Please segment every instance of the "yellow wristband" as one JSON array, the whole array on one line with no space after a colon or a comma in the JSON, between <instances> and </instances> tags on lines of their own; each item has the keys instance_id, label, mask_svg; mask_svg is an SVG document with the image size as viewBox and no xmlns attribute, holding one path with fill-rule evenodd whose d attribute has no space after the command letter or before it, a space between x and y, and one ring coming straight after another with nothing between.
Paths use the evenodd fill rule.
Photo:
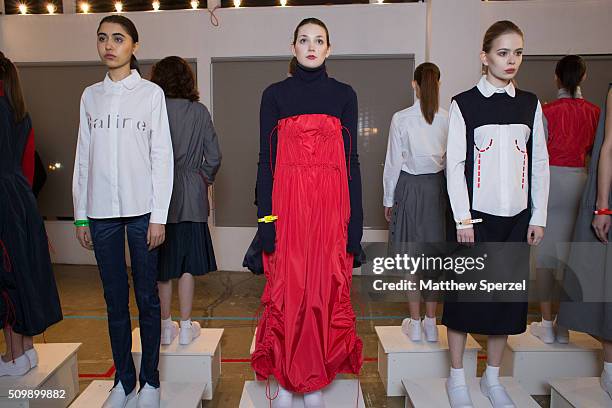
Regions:
<instances>
[{"instance_id":1,"label":"yellow wristband","mask_svg":"<svg viewBox=\"0 0 612 408\"><path fill-rule=\"evenodd\" d=\"M278 218L278 216L272 215L268 215L266 216L258 219L258 222L270 223L276 221Z\"/></svg>"}]
</instances>

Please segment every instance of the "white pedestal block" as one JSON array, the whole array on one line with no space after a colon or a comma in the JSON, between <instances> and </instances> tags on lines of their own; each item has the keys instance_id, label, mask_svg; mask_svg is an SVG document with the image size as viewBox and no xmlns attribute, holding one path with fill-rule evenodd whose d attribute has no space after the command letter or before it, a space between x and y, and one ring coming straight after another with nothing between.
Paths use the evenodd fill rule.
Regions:
<instances>
[{"instance_id":1,"label":"white pedestal block","mask_svg":"<svg viewBox=\"0 0 612 408\"><path fill-rule=\"evenodd\" d=\"M161 397L160 408L200 408L202 405L202 395L204 394L206 385L202 383L176 383L160 381ZM69 408L98 408L102 406L114 384L114 381L93 381L79 396ZM125 408L136 408L137 402L137 398L132 398Z\"/></svg>"},{"instance_id":2,"label":"white pedestal block","mask_svg":"<svg viewBox=\"0 0 612 408\"><path fill-rule=\"evenodd\" d=\"M583 377L581 378L559 378L550 381L551 391L551 408L581 408L585 407L592 408L607 408L612 407L612 400L608 394L601 388L599 381L599 377Z\"/></svg>"},{"instance_id":3,"label":"white pedestal block","mask_svg":"<svg viewBox=\"0 0 612 408\"><path fill-rule=\"evenodd\" d=\"M538 338L532 335L528 331L520 335L509 336L500 371L500 375L513 377L532 395L545 395L550 393L549 381L556 378L577 377L588 377L600 375L602 368L602 352L601 343L585 333L570 331L570 342L566 344L553 343L545 344Z\"/></svg>"},{"instance_id":4,"label":"white pedestal block","mask_svg":"<svg viewBox=\"0 0 612 408\"><path fill-rule=\"evenodd\" d=\"M375 329L378 336L378 370L388 396L400 396L405 395L402 379L421 378L440 378L448 376L450 368L450 359L446 327L438 324L439 336L439 341L435 343L425 341L413 342L401 331L401 326L376 326ZM476 377L477 354L481 347L472 336L468 335L464 357L464 368L467 377Z\"/></svg>"},{"instance_id":5,"label":"white pedestal block","mask_svg":"<svg viewBox=\"0 0 612 408\"><path fill-rule=\"evenodd\" d=\"M49 343L34 345L39 357L38 366L32 369L25 375L21 377L0 377L0 408L67 408L79 392L77 352L82 343ZM58 398L53 398L9 399L9 390L45 390L45 394L53 390L58 390Z\"/></svg>"},{"instance_id":6,"label":"white pedestal block","mask_svg":"<svg viewBox=\"0 0 612 408\"><path fill-rule=\"evenodd\" d=\"M405 399L405 408L450 408L448 397L445 386L446 378L432 378L430 379L404 379L402 383L407 395ZM523 388L519 384L516 380L510 377L500 377L500 381L504 386L517 407L524 408L539 408L539 406ZM480 390L479 383L480 378L468 377L467 382L471 397L474 404L474 408L490 408L491 404L488 398L484 396Z\"/></svg>"},{"instance_id":7,"label":"white pedestal block","mask_svg":"<svg viewBox=\"0 0 612 408\"><path fill-rule=\"evenodd\" d=\"M199 337L187 346L179 345L178 336L172 344L160 347L160 356L158 369L160 374L160 381L166 381L176 383L199 383L207 385L202 399L211 400L221 373L221 346L220 342L224 329L209 329L203 328ZM142 353L139 331L137 327L132 333L132 352L137 372L139 372Z\"/></svg>"},{"instance_id":8,"label":"white pedestal block","mask_svg":"<svg viewBox=\"0 0 612 408\"><path fill-rule=\"evenodd\" d=\"M362 391L359 382L355 379L349 380L335 380L328 386L323 389L323 396L326 407L335 408L365 408ZM271 404L266 396L266 381L246 381L244 386L239 408L268 408ZM303 397L297 393L293 400L292 408L304 408ZM278 386L275 382L271 381L269 393L275 395Z\"/></svg>"}]
</instances>

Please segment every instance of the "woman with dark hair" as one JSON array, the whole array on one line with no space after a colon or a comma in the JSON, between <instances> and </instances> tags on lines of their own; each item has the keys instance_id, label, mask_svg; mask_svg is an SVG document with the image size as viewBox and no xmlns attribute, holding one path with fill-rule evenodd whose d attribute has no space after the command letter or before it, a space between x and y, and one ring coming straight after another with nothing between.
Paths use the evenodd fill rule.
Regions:
<instances>
[{"instance_id":1,"label":"woman with dark hair","mask_svg":"<svg viewBox=\"0 0 612 408\"><path fill-rule=\"evenodd\" d=\"M357 96L352 88L327 76L325 62L331 51L328 30L320 20L309 18L300 22L295 30L292 49L298 63L293 76L270 86L263 92L260 113L260 146L257 182L258 224L263 250L264 270L267 280L262 299L263 312L257 328L256 346L252 358L252 365L259 379L265 380L272 376L279 382L279 391L273 402L274 407L291 407L294 393L304 394L305 407L324 407L321 389L332 382L337 373L359 374L362 363L362 343L356 334L355 317L350 300L353 258L360 254L363 219L361 196L361 181L357 152Z\"/></svg>"},{"instance_id":2,"label":"woman with dark hair","mask_svg":"<svg viewBox=\"0 0 612 408\"><path fill-rule=\"evenodd\" d=\"M162 88L165 94L174 156L174 181L166 228L166 242L160 247L158 284L160 299L162 324L161 345L168 345L179 334L179 344L186 345L200 335L200 323L191 321L191 317L194 289L194 276L200 276L217 269L211 238L207 223L209 213L208 186L212 184L221 162L221 155L215 130L208 109L200 103L194 75L188 63L180 57L172 56L163 59L153 66L151 80ZM180 328L171 318L172 279L178 279L178 286L180 310Z\"/></svg>"},{"instance_id":3,"label":"woman with dark hair","mask_svg":"<svg viewBox=\"0 0 612 408\"><path fill-rule=\"evenodd\" d=\"M444 174L448 125L448 112L439 107L439 96L440 70L434 63L423 63L416 68L412 85L416 93L416 102L410 107L394 114L391 123L383 177L384 197L383 201L385 217L389 223L389 247L395 253L408 251L412 256L421 254L417 247L424 249L425 243L443 243L446 238L447 201L446 180ZM421 323L420 300L420 290L414 290L409 295L410 316L402 321L402 331L413 341L421 341L423 332L427 341L434 342L438 341L438 331L436 323L436 303L429 292L425 300L426 316ZM418 271L419 277L424 278L423 271Z\"/></svg>"},{"instance_id":4,"label":"woman with dark hair","mask_svg":"<svg viewBox=\"0 0 612 408\"><path fill-rule=\"evenodd\" d=\"M513 81L522 62L524 39L522 31L511 21L498 21L489 27L484 36L480 57L486 72L476 86L454 97L449 112L449 129L447 149L447 172L449 197L456 225L456 241L461 244L494 250L496 256L489 256L485 272L488 280L521 282L528 279L529 263L529 248L524 243L537 246L544 236L549 180L548 157L540 103L534 94L515 88ZM525 332L527 314L526 289L510 299L502 298L483 293L480 299L463 301L459 294L447 294L442 323L447 326L451 363L450 374L446 386L451 407L473 407L463 369L463 358L467 333L487 334L487 367L480 381L481 392L490 400L493 407L516 407L499 380L499 371L508 335ZM453 279L459 279L465 275L454 275Z\"/></svg>"},{"instance_id":5,"label":"woman with dark hair","mask_svg":"<svg viewBox=\"0 0 612 408\"><path fill-rule=\"evenodd\" d=\"M31 120L26 108L16 66L0 52L0 198L0 283L0 326L3 330L6 344L6 353L0 358L0 376L22 376L38 364L38 356L33 346L33 336L43 333L48 327L62 320L61 307L50 260L47 237L43 220L38 211L37 204L31 188L34 174L34 137Z\"/></svg>"},{"instance_id":6,"label":"woman with dark hair","mask_svg":"<svg viewBox=\"0 0 612 408\"><path fill-rule=\"evenodd\" d=\"M561 303L558 319L561 325L570 329L588 333L602 342L604 365L600 380L600 385L612 399L612 288L610 284L612 273L612 173L612 82L608 87L608 92L604 110L601 114L595 137L587 178L579 209L568 259L568 267L564 275L564 287L571 301Z\"/></svg>"},{"instance_id":7,"label":"woman with dark hair","mask_svg":"<svg viewBox=\"0 0 612 408\"><path fill-rule=\"evenodd\" d=\"M530 333L539 338L545 343L569 343L569 334L567 329L553 321L551 297L556 271L561 272L567 263L569 250L583 190L587 179L586 160L591 151L600 113L599 107L583 99L580 85L586 76L586 66L583 59L576 55L567 55L557 62L555 73L555 79L558 90L558 100L544 105L543 110L548 129L548 138L547 143L550 166L550 195L548 207L548 231L538 250L537 265L537 278L542 316L541 322L535 322L530 325Z\"/></svg>"},{"instance_id":8,"label":"woman with dark hair","mask_svg":"<svg viewBox=\"0 0 612 408\"><path fill-rule=\"evenodd\" d=\"M139 312L140 339L142 346L142 359L139 377L140 389L137 406L151 408L159 407L160 395L158 370L160 339L160 307L157 289L158 261L158 248L165 240L165 228L173 185L173 153L164 94L159 86L140 77L134 54L138 47L138 34L133 23L124 16L112 15L102 19L97 31L97 47L99 56L108 69L105 80L85 88L80 103L80 122L73 178L73 196L77 239L84 248L94 250L103 286L107 306L108 324L114 363L116 368L115 385L104 404L104 408L124 407L136 394L136 374L131 352L131 321L129 311L129 288L125 256L125 234L129 243L134 290Z\"/></svg>"}]
</instances>

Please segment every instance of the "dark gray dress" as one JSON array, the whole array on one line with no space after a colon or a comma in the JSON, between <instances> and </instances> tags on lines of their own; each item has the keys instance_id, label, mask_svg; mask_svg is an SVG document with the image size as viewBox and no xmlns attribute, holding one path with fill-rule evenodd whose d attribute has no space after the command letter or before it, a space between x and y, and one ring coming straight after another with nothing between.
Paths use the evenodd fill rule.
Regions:
<instances>
[{"instance_id":1,"label":"dark gray dress","mask_svg":"<svg viewBox=\"0 0 612 408\"><path fill-rule=\"evenodd\" d=\"M221 155L215 130L208 110L203 104L183 99L166 99L174 156L174 182L166 229L166 239L160 250L158 280L163 281L179 277L184 273L189 273L195 276L204 274L217 269L211 238L207 223L209 213L208 186L212 184L221 162Z\"/></svg>"},{"instance_id":2,"label":"dark gray dress","mask_svg":"<svg viewBox=\"0 0 612 408\"><path fill-rule=\"evenodd\" d=\"M604 106L597 131L593 148L588 177L575 226L574 236L564 277L564 288L571 300L567 302L562 302L559 314L559 323L570 329L587 333L612 341L612 244L603 245L597 238L591 226L596 203L598 167L600 155L605 135L606 107ZM612 243L612 229L608 235L608 240ZM608 201L612 204L612 192ZM612 102L608 100L606 104Z\"/></svg>"}]
</instances>

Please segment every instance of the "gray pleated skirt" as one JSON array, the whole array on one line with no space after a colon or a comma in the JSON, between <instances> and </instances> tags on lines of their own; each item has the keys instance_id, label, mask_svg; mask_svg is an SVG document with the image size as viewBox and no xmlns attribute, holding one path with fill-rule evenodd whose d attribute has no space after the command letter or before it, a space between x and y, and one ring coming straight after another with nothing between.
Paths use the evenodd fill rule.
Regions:
<instances>
[{"instance_id":1,"label":"gray pleated skirt","mask_svg":"<svg viewBox=\"0 0 612 408\"><path fill-rule=\"evenodd\" d=\"M389 245L397 250L409 247L414 251L418 251L417 245L425 243L442 243L446 241L447 215L449 205L446 187L446 181L443 171L435 174L413 175L402 170L395 191L391 221L389 227Z\"/></svg>"},{"instance_id":2,"label":"gray pleated skirt","mask_svg":"<svg viewBox=\"0 0 612 408\"><path fill-rule=\"evenodd\" d=\"M570 167L550 166L550 185L548 205L548 214L544 239L537 248L537 267L558 270L562 270L567 262L570 244L573 238L574 228L580 205L580 202L587 178L587 172L585 168L579 167Z\"/></svg>"}]
</instances>

